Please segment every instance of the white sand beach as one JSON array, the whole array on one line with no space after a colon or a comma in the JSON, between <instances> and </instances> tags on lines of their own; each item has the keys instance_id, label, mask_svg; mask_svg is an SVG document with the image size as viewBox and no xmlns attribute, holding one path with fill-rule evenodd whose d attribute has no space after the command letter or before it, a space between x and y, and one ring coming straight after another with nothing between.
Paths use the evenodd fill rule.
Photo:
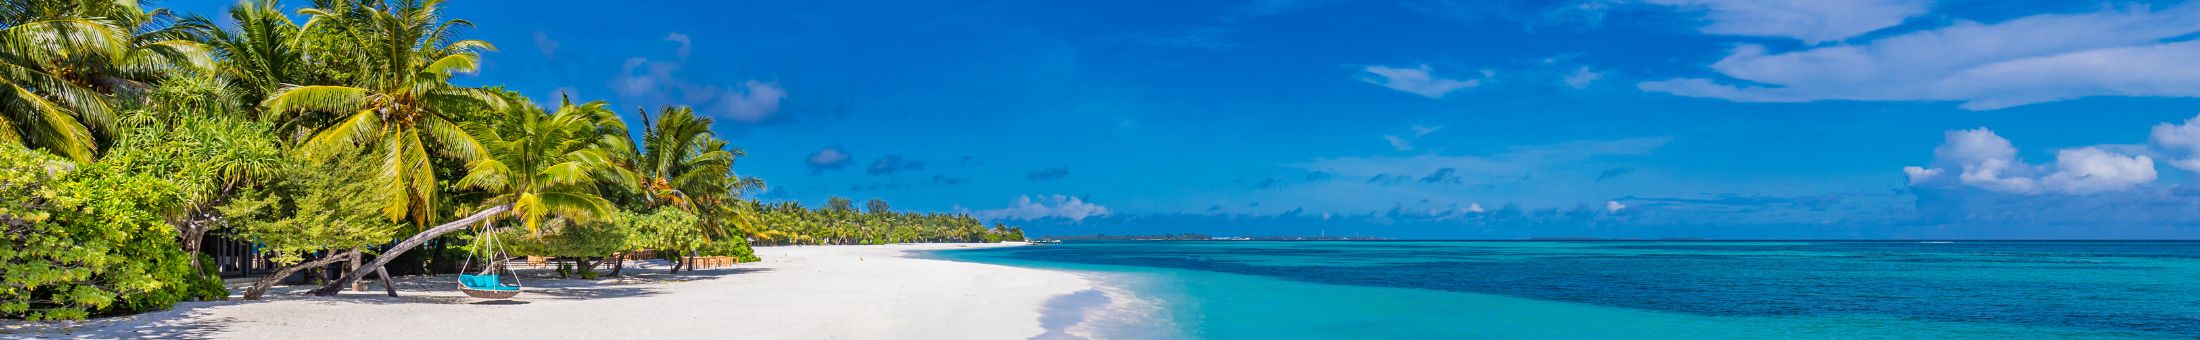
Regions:
<instances>
[{"instance_id":1,"label":"white sand beach","mask_svg":"<svg viewBox=\"0 0 2200 340\"><path fill-rule=\"evenodd\" d=\"M1041 328L1042 308L1051 299L1093 289L1092 281L1073 273L905 257L909 250L1010 246L994 244L925 244L917 245L757 247L763 262L667 275L661 265L625 269L632 278L585 281L529 277L528 291L513 301L487 301L468 298L452 290L451 276L400 278L400 297L386 297L376 282L369 290L325 298L298 295L305 287L283 287L261 301L229 301L180 304L173 310L77 323L69 326L9 324L0 337L67 338L361 339L1023 339L1061 331Z\"/></svg>"}]
</instances>

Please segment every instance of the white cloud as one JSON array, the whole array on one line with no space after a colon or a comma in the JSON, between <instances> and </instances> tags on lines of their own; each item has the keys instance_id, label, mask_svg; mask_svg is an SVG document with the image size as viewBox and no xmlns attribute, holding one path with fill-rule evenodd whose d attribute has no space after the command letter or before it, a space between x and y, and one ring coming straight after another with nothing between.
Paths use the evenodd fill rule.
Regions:
<instances>
[{"instance_id":1,"label":"white cloud","mask_svg":"<svg viewBox=\"0 0 2200 340\"><path fill-rule=\"evenodd\" d=\"M1035 198L1029 195L1019 197L1007 208L976 211L970 214L981 219L992 220L1006 219L1029 220L1047 218L1064 218L1077 221L1096 216L1104 216L1110 213L1106 207L1086 202L1079 198L1071 196L1057 194L1055 195L1040 195Z\"/></svg>"},{"instance_id":2,"label":"white cloud","mask_svg":"<svg viewBox=\"0 0 2200 340\"><path fill-rule=\"evenodd\" d=\"M808 158L809 162L815 164L827 164L844 162L848 160L849 156L845 153L837 148L827 148L819 151Z\"/></svg>"},{"instance_id":3,"label":"white cloud","mask_svg":"<svg viewBox=\"0 0 2200 340\"><path fill-rule=\"evenodd\" d=\"M1411 151L1415 149L1412 143L1413 140L1441 130L1445 126L1438 125L1432 126L1415 124L1409 127L1412 133L1410 138L1398 135L1384 135L1380 137L1398 151Z\"/></svg>"},{"instance_id":4,"label":"white cloud","mask_svg":"<svg viewBox=\"0 0 2200 340\"><path fill-rule=\"evenodd\" d=\"M1431 67L1424 64L1413 68L1397 68L1379 65L1367 66L1363 69L1363 74L1359 75L1359 79L1367 83L1380 85L1393 89L1432 98L1440 98L1449 93L1461 89L1478 86L1481 79L1449 79L1433 76ZM1484 70L1485 77L1490 71Z\"/></svg>"},{"instance_id":5,"label":"white cloud","mask_svg":"<svg viewBox=\"0 0 2200 340\"><path fill-rule=\"evenodd\" d=\"M1414 137L1418 138L1440 130L1445 127L1440 125L1434 126L1413 125L1411 128Z\"/></svg>"},{"instance_id":6,"label":"white cloud","mask_svg":"<svg viewBox=\"0 0 2200 340\"><path fill-rule=\"evenodd\" d=\"M851 156L839 147L835 146L825 148L818 151L805 158L805 165L809 167L813 175L827 171L835 170L846 167L850 164Z\"/></svg>"},{"instance_id":7,"label":"white cloud","mask_svg":"<svg viewBox=\"0 0 2200 340\"><path fill-rule=\"evenodd\" d=\"M2185 120L2183 124L2161 123L2153 127L2149 139L2152 144L2167 151L2182 152L2183 158L2167 161L2174 167L2189 171L2200 172L2200 116Z\"/></svg>"},{"instance_id":8,"label":"white cloud","mask_svg":"<svg viewBox=\"0 0 2200 340\"><path fill-rule=\"evenodd\" d=\"M1962 183L1994 191L2028 193L2037 189L2035 180L2022 175L2033 172L2030 166L2016 158L2017 150L2010 141L1984 128L1954 131L1946 133L1944 144L1935 149L1935 158L1941 162L1956 164L1960 169L1959 179ZM2012 176L2012 172L2020 173Z\"/></svg>"},{"instance_id":9,"label":"white cloud","mask_svg":"<svg viewBox=\"0 0 2200 340\"><path fill-rule=\"evenodd\" d=\"M1576 89L1585 89L1603 76L1602 72L1595 71L1587 66L1581 66L1571 73L1563 77L1563 82L1569 86Z\"/></svg>"},{"instance_id":10,"label":"white cloud","mask_svg":"<svg viewBox=\"0 0 2200 340\"><path fill-rule=\"evenodd\" d=\"M606 85L621 98L645 106L676 104L693 107L698 113L744 123L758 123L768 121L779 111L782 101L789 93L777 83L749 79L732 85L700 84L690 80L682 70L685 62L654 61L646 58L634 57L624 62L620 71Z\"/></svg>"},{"instance_id":11,"label":"white cloud","mask_svg":"<svg viewBox=\"0 0 2200 340\"><path fill-rule=\"evenodd\" d=\"M2017 150L2010 141L1985 128L1947 132L1945 142L1935 150L1934 168L1906 167L1903 171L1909 176L1911 185L1927 185L1939 182L1944 168L1952 167L1958 172L1957 183L1996 192L2024 194L2058 193L2071 194L2089 194L2129 189L2154 181L2156 174L2151 157L2143 155L2127 155L2099 146L2059 150L2052 166L2027 164L2017 157Z\"/></svg>"},{"instance_id":12,"label":"white cloud","mask_svg":"<svg viewBox=\"0 0 2200 340\"><path fill-rule=\"evenodd\" d=\"M1934 169L1917 166L1907 166L1902 169L1907 176L1909 185L1918 185L1933 179L1945 171L1939 169Z\"/></svg>"},{"instance_id":13,"label":"white cloud","mask_svg":"<svg viewBox=\"0 0 2200 340\"><path fill-rule=\"evenodd\" d=\"M1482 213L1486 210L1478 203L1471 203L1465 210L1466 212L1471 213Z\"/></svg>"},{"instance_id":14,"label":"white cloud","mask_svg":"<svg viewBox=\"0 0 2200 340\"><path fill-rule=\"evenodd\" d=\"M1699 30L1708 34L1792 38L1813 44L1830 41L1836 41L1900 24L1908 18L1924 14L1930 9L1926 0L1845 0L1841 1L1805 0L1647 0L1648 3L1672 6L1705 11L1705 19L1710 22Z\"/></svg>"},{"instance_id":15,"label":"white cloud","mask_svg":"<svg viewBox=\"0 0 2200 340\"><path fill-rule=\"evenodd\" d=\"M775 83L767 83L754 80L749 80L743 84L744 90L738 90L728 89L718 92L717 96L723 96L717 101L720 111L737 122L754 123L765 121L778 111L781 101L786 95L786 91Z\"/></svg>"},{"instance_id":16,"label":"white cloud","mask_svg":"<svg viewBox=\"0 0 2200 340\"><path fill-rule=\"evenodd\" d=\"M1409 151L1413 150L1411 142L1401 137L1394 135L1382 135L1383 139L1389 143L1394 148L1399 151Z\"/></svg>"},{"instance_id":17,"label":"white cloud","mask_svg":"<svg viewBox=\"0 0 2200 340\"><path fill-rule=\"evenodd\" d=\"M682 33L675 32L668 34L665 38L666 41L674 42L679 44L675 51L676 55L681 58L687 58L690 54L692 47L692 41L689 36Z\"/></svg>"},{"instance_id":18,"label":"white cloud","mask_svg":"<svg viewBox=\"0 0 2200 340\"><path fill-rule=\"evenodd\" d=\"M1607 201L1606 208L1609 212L1615 213L1627 207L1627 206L1616 201Z\"/></svg>"},{"instance_id":19,"label":"white cloud","mask_svg":"<svg viewBox=\"0 0 2200 340\"><path fill-rule=\"evenodd\" d=\"M2110 152L2097 147L2059 150L2057 157L2057 171L2041 180L2043 185L2066 193L2087 194L2128 189L2153 181L2157 176L2152 159L2144 155L2129 156Z\"/></svg>"},{"instance_id":20,"label":"white cloud","mask_svg":"<svg viewBox=\"0 0 2200 340\"><path fill-rule=\"evenodd\" d=\"M2087 13L2034 15L1996 23L1960 21L1949 26L1886 37L1854 45L1844 44L1775 53L1760 45L1742 45L1710 67L1715 72L1753 85L1724 84L1707 78L1682 78L1640 83L1638 87L1646 91L1747 102L1804 102L1822 100L1904 100L1959 101L1964 109L1985 110L2093 96L2200 96L2200 68L2187 67L2190 60L2200 59L2200 41L2164 42L2200 31L2200 3L2184 4L2158 11L2142 5Z\"/></svg>"}]
</instances>

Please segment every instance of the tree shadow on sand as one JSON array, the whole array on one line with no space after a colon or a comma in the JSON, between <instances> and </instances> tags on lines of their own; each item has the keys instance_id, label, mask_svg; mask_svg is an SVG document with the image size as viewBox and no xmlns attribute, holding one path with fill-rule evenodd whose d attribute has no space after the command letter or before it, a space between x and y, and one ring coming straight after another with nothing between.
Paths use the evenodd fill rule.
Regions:
<instances>
[{"instance_id":1,"label":"tree shadow on sand","mask_svg":"<svg viewBox=\"0 0 2200 340\"><path fill-rule=\"evenodd\" d=\"M388 297L380 280L366 280L365 291L345 291L332 298L306 295L315 285L278 286L271 289L261 301L241 301L242 286L232 287L231 300L183 303L170 310L69 322L28 322L0 320L0 339L30 338L151 339L219 339L232 324L251 321L207 316L209 308L274 301L308 301L376 305L427 304L459 304L485 306L514 306L531 304L531 300L594 300L652 296L666 293L666 285L771 270L767 268L717 268L668 273L660 268L629 268L623 277L589 280L556 278L553 271L520 270L525 291L518 298L501 300L476 299L463 295L456 290L456 276L449 274L398 277L393 280L400 296Z\"/></svg>"},{"instance_id":2,"label":"tree shadow on sand","mask_svg":"<svg viewBox=\"0 0 2200 340\"><path fill-rule=\"evenodd\" d=\"M20 337L35 338L125 339L221 339L220 334L237 321L230 318L213 318L203 317L204 312L194 308L179 308L171 310L83 321L73 321L34 323L15 321L0 321L0 338L11 339ZM228 301L195 304L209 307L236 303Z\"/></svg>"}]
</instances>

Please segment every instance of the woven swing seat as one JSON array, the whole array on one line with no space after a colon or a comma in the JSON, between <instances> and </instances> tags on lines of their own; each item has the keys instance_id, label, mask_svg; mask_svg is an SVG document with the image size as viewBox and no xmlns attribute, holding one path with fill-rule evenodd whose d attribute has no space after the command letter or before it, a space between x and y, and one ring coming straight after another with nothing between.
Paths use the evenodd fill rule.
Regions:
<instances>
[{"instance_id":1,"label":"woven swing seat","mask_svg":"<svg viewBox=\"0 0 2200 340\"><path fill-rule=\"evenodd\" d=\"M491 255L480 274L463 274L472 272L473 255L469 254L466 262L462 265L456 288L467 296L485 299L509 299L519 294L522 290L516 274L511 272L508 265L508 259L495 239L492 226L485 221L479 240L489 247L488 251ZM512 284L506 285L500 281L499 270L504 275L513 275Z\"/></svg>"},{"instance_id":2,"label":"woven swing seat","mask_svg":"<svg viewBox=\"0 0 2200 340\"><path fill-rule=\"evenodd\" d=\"M515 296L521 292L520 286L506 285L499 282L497 275L491 274L489 275L460 275L459 290L469 296L477 298L494 299L507 299Z\"/></svg>"},{"instance_id":3,"label":"woven swing seat","mask_svg":"<svg viewBox=\"0 0 2200 340\"><path fill-rule=\"evenodd\" d=\"M458 289L465 294L473 298L492 299L509 299L519 294L520 290L515 289L509 290L483 290L470 288L463 285L459 285Z\"/></svg>"}]
</instances>

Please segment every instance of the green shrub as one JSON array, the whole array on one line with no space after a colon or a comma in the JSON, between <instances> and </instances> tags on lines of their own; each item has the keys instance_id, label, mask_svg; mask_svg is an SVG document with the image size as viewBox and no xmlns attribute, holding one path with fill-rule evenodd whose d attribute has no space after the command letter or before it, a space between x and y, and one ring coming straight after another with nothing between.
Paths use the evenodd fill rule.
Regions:
<instances>
[{"instance_id":1,"label":"green shrub","mask_svg":"<svg viewBox=\"0 0 2200 340\"><path fill-rule=\"evenodd\" d=\"M215 298L211 290L193 288L202 277L189 264L190 257L177 247L175 230L162 219L162 213L175 208L181 200L181 187L155 176L133 174L95 164L84 169L44 153L8 144L0 146L0 244L0 300L0 317L31 320L80 319L95 315L165 309L182 300Z\"/></svg>"},{"instance_id":2,"label":"green shrub","mask_svg":"<svg viewBox=\"0 0 2200 340\"><path fill-rule=\"evenodd\" d=\"M197 254L201 266L197 271L202 275L193 275L189 296L196 297L201 301L207 301L224 300L228 297L229 293L220 276L218 264L212 256L204 254Z\"/></svg>"}]
</instances>

